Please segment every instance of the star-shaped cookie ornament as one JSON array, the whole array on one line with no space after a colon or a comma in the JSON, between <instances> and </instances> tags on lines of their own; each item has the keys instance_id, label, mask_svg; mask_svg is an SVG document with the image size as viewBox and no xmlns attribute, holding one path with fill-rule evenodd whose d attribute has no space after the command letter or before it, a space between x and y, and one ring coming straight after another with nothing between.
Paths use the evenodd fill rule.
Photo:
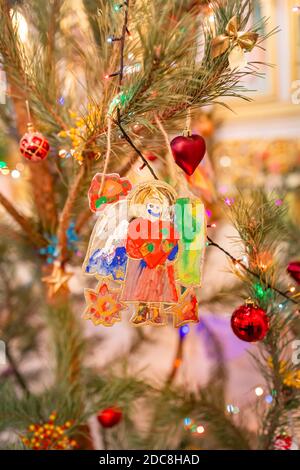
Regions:
<instances>
[{"instance_id":1,"label":"star-shaped cookie ornament","mask_svg":"<svg viewBox=\"0 0 300 470\"><path fill-rule=\"evenodd\" d=\"M187 289L184 293L180 298L178 302L175 306L168 310L168 314L169 313L173 314L174 327L178 328L183 325L189 323L199 323L198 305L197 298L195 293L193 289Z\"/></svg>"},{"instance_id":2,"label":"star-shaped cookie ornament","mask_svg":"<svg viewBox=\"0 0 300 470\"><path fill-rule=\"evenodd\" d=\"M87 306L83 316L84 319L92 321L95 325L113 326L115 322L121 321L120 311L126 307L118 300L120 291L119 289L110 289L106 283L99 283L96 289L85 289L85 295Z\"/></svg>"},{"instance_id":3,"label":"star-shaped cookie ornament","mask_svg":"<svg viewBox=\"0 0 300 470\"><path fill-rule=\"evenodd\" d=\"M54 263L52 273L48 276L42 278L42 281L48 285L48 294L50 298L53 298L57 293L63 289L68 290L68 282L73 275L73 273L67 272L63 268L60 263Z\"/></svg>"}]
</instances>

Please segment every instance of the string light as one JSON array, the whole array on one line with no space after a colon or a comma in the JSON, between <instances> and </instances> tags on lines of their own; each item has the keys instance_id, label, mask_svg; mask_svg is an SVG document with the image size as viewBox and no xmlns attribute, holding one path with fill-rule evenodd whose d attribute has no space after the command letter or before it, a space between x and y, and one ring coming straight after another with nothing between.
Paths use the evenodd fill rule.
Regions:
<instances>
[{"instance_id":1,"label":"string light","mask_svg":"<svg viewBox=\"0 0 300 470\"><path fill-rule=\"evenodd\" d=\"M266 403L271 404L273 402L273 398L272 395L267 395L265 398Z\"/></svg>"},{"instance_id":2,"label":"string light","mask_svg":"<svg viewBox=\"0 0 300 470\"><path fill-rule=\"evenodd\" d=\"M294 293L296 289L295 286L291 286L289 289L290 292L293 293Z\"/></svg>"},{"instance_id":3,"label":"string light","mask_svg":"<svg viewBox=\"0 0 300 470\"><path fill-rule=\"evenodd\" d=\"M107 42L109 43L118 42L116 41L121 41L122 39L122 37L109 36L107 39Z\"/></svg>"},{"instance_id":4,"label":"string light","mask_svg":"<svg viewBox=\"0 0 300 470\"><path fill-rule=\"evenodd\" d=\"M185 418L184 419L184 425L185 427L189 427L190 426L192 421L191 422L191 418L187 417Z\"/></svg>"},{"instance_id":5,"label":"string light","mask_svg":"<svg viewBox=\"0 0 300 470\"><path fill-rule=\"evenodd\" d=\"M227 168L231 166L231 158L228 156L224 156L220 158L220 165L225 168Z\"/></svg>"},{"instance_id":6,"label":"string light","mask_svg":"<svg viewBox=\"0 0 300 470\"><path fill-rule=\"evenodd\" d=\"M174 368L178 369L180 366L182 362L183 361L179 358L176 358L174 362Z\"/></svg>"},{"instance_id":7,"label":"string light","mask_svg":"<svg viewBox=\"0 0 300 470\"><path fill-rule=\"evenodd\" d=\"M263 395L264 393L264 391L262 387L256 387L255 390L256 397L257 395L258 397Z\"/></svg>"},{"instance_id":8,"label":"string light","mask_svg":"<svg viewBox=\"0 0 300 470\"><path fill-rule=\"evenodd\" d=\"M179 330L180 337L183 338L189 333L190 329L188 325L184 325L180 327Z\"/></svg>"},{"instance_id":9,"label":"string light","mask_svg":"<svg viewBox=\"0 0 300 470\"><path fill-rule=\"evenodd\" d=\"M240 411L239 407L236 406L232 404L228 404L226 407L228 413L231 414L238 414Z\"/></svg>"},{"instance_id":10,"label":"string light","mask_svg":"<svg viewBox=\"0 0 300 470\"><path fill-rule=\"evenodd\" d=\"M203 425L200 425L196 424L194 420L188 417L187 417L183 419L184 423L184 427L186 431L190 431L193 435L195 433L199 434L203 434L205 431L205 429Z\"/></svg>"},{"instance_id":11,"label":"string light","mask_svg":"<svg viewBox=\"0 0 300 470\"><path fill-rule=\"evenodd\" d=\"M108 79L112 77L120 75L120 72L113 72L115 73L107 74L104 76L104 79Z\"/></svg>"},{"instance_id":12,"label":"string light","mask_svg":"<svg viewBox=\"0 0 300 470\"><path fill-rule=\"evenodd\" d=\"M11 176L13 179L18 179L21 175L20 171L16 169L14 169L13 171L12 169Z\"/></svg>"},{"instance_id":13,"label":"string light","mask_svg":"<svg viewBox=\"0 0 300 470\"><path fill-rule=\"evenodd\" d=\"M295 5L292 7L292 11L296 13L299 13L300 11L300 5Z\"/></svg>"},{"instance_id":14,"label":"string light","mask_svg":"<svg viewBox=\"0 0 300 470\"><path fill-rule=\"evenodd\" d=\"M234 199L232 198L227 197L224 201L226 205L230 207L234 202Z\"/></svg>"},{"instance_id":15,"label":"string light","mask_svg":"<svg viewBox=\"0 0 300 470\"><path fill-rule=\"evenodd\" d=\"M205 430L205 428L201 425L196 427L198 428L196 429L198 434L203 434Z\"/></svg>"}]
</instances>

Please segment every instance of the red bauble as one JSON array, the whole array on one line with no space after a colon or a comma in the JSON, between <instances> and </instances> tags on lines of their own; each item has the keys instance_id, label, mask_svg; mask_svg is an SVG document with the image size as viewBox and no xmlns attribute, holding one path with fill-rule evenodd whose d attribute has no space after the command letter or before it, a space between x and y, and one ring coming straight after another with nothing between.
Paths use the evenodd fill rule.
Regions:
<instances>
[{"instance_id":1,"label":"red bauble","mask_svg":"<svg viewBox=\"0 0 300 470\"><path fill-rule=\"evenodd\" d=\"M41 133L35 131L30 123L28 126L28 132L24 134L20 141L19 148L22 155L27 159L34 162L38 162L44 160L47 156L50 148L49 144L47 140Z\"/></svg>"},{"instance_id":2,"label":"red bauble","mask_svg":"<svg viewBox=\"0 0 300 470\"><path fill-rule=\"evenodd\" d=\"M192 135L190 136L178 136L173 139L170 144L175 161L178 166L183 169L184 172L190 176L193 174L199 164L202 160L205 155L206 149L206 144L204 139L199 135Z\"/></svg>"},{"instance_id":3,"label":"red bauble","mask_svg":"<svg viewBox=\"0 0 300 470\"><path fill-rule=\"evenodd\" d=\"M122 418L122 412L119 408L115 407L111 407L105 409L98 413L97 418L99 423L105 428L110 428L118 424Z\"/></svg>"},{"instance_id":4,"label":"red bauble","mask_svg":"<svg viewBox=\"0 0 300 470\"><path fill-rule=\"evenodd\" d=\"M300 261L293 261L295 262L290 262L288 266L287 271L290 275L297 283L299 286L300 284Z\"/></svg>"},{"instance_id":5,"label":"red bauble","mask_svg":"<svg viewBox=\"0 0 300 470\"><path fill-rule=\"evenodd\" d=\"M251 302L249 302L237 308L234 312L231 319L231 326L234 333L238 338L244 341L249 342L253 342L261 340L265 337L269 329L269 320L266 312L262 309L256 306Z\"/></svg>"},{"instance_id":6,"label":"red bauble","mask_svg":"<svg viewBox=\"0 0 300 470\"><path fill-rule=\"evenodd\" d=\"M153 154L149 154L151 153L145 155L145 156L148 161L152 162L157 160L157 156Z\"/></svg>"},{"instance_id":7,"label":"red bauble","mask_svg":"<svg viewBox=\"0 0 300 470\"><path fill-rule=\"evenodd\" d=\"M291 448L293 444L292 437L288 435L284 434L276 436L273 442L274 447L274 450L291 450Z\"/></svg>"}]
</instances>

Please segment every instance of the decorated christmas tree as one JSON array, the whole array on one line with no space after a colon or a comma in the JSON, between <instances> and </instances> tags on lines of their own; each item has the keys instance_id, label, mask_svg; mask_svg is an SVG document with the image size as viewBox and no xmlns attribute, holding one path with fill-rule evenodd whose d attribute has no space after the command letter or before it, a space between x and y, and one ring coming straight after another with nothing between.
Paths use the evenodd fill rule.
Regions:
<instances>
[{"instance_id":1,"label":"decorated christmas tree","mask_svg":"<svg viewBox=\"0 0 300 470\"><path fill-rule=\"evenodd\" d=\"M276 449L296 448L300 383L299 361L296 348L299 331L299 230L282 196L248 188L233 197L220 198L215 190L216 180L209 165L210 139L215 124L212 105L230 107L230 98L250 100L245 79L261 75L266 65L251 61L252 50L264 47L264 40L277 32L268 28L268 20L253 21L253 5L251 0L123 0L90 0L14 1L0 0L0 70L1 74L0 115L1 188L0 333L3 360L0 388L0 436L2 449ZM255 388L256 399L241 410L227 399L228 372L225 352L213 324L201 318L201 309L210 306L214 322L223 321L220 309L232 310L230 338L239 348L253 346L248 351L264 386ZM211 353L204 383L186 380L183 364L197 362L195 351L188 347L188 336L201 331ZM220 217L221 208L236 234L230 249L226 240L215 239L215 219ZM235 283L210 294L205 289L209 267L215 276L235 276ZM215 272L212 257L216 251L227 258L227 272ZM168 341L167 366L160 368L162 341ZM150 352L149 374L140 360ZM250 414L256 424L246 424ZM157 368L151 369L152 359Z\"/></svg>"}]
</instances>

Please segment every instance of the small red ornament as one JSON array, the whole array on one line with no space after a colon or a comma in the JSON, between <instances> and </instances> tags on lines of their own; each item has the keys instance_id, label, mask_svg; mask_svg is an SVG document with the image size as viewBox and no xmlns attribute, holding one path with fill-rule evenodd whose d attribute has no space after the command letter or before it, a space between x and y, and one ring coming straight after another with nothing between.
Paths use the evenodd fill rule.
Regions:
<instances>
[{"instance_id":1,"label":"small red ornament","mask_svg":"<svg viewBox=\"0 0 300 470\"><path fill-rule=\"evenodd\" d=\"M178 136L173 139L170 144L175 161L178 166L183 169L184 172L190 176L193 174L199 164L205 156L206 148L206 144L204 138L199 135L195 134L195 135L182 136Z\"/></svg>"},{"instance_id":2,"label":"small red ornament","mask_svg":"<svg viewBox=\"0 0 300 470\"><path fill-rule=\"evenodd\" d=\"M27 159L34 162L38 162L43 160L47 157L50 147L48 142L46 138L40 133L34 130L33 126L30 122L27 127L28 127L28 131L24 134L20 141L19 148L22 155Z\"/></svg>"},{"instance_id":3,"label":"small red ornament","mask_svg":"<svg viewBox=\"0 0 300 470\"><path fill-rule=\"evenodd\" d=\"M273 442L274 450L291 450L293 443L292 437L286 434L283 434L276 436Z\"/></svg>"},{"instance_id":4,"label":"small red ornament","mask_svg":"<svg viewBox=\"0 0 300 470\"><path fill-rule=\"evenodd\" d=\"M248 300L245 304L237 308L233 313L231 320L231 326L234 333L238 338L244 341L249 342L253 342L261 340L265 337L269 329L269 320L267 315L265 311L254 304L254 301Z\"/></svg>"},{"instance_id":5,"label":"small red ornament","mask_svg":"<svg viewBox=\"0 0 300 470\"><path fill-rule=\"evenodd\" d=\"M300 261L293 261L295 262L290 262L288 266L287 271L290 275L297 283L299 286L300 284Z\"/></svg>"},{"instance_id":6,"label":"small red ornament","mask_svg":"<svg viewBox=\"0 0 300 470\"><path fill-rule=\"evenodd\" d=\"M105 428L110 428L116 425L121 421L122 417L122 412L119 408L115 407L111 407L105 409L98 413L97 418L99 423Z\"/></svg>"}]
</instances>

